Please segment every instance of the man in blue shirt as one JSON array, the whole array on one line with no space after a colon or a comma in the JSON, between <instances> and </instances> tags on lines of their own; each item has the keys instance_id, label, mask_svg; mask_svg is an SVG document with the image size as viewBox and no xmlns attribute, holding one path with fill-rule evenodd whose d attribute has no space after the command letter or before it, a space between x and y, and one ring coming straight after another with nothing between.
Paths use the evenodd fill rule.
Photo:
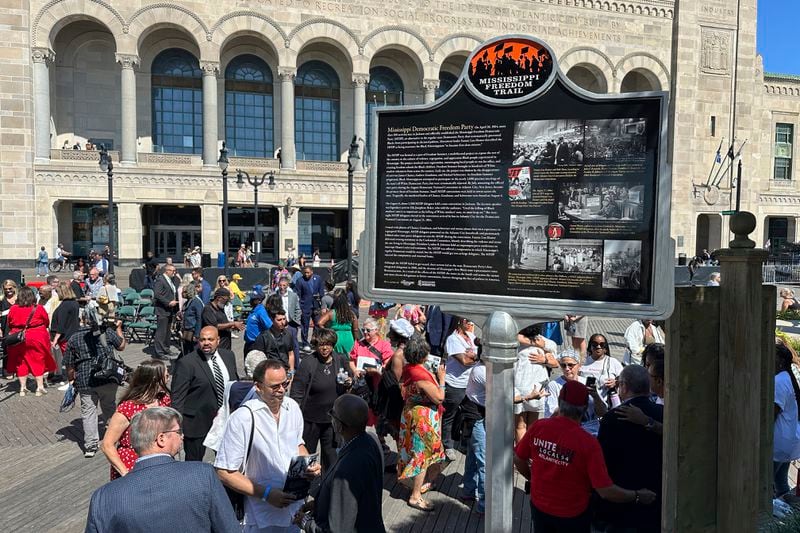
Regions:
<instances>
[{"instance_id":1,"label":"man in blue shirt","mask_svg":"<svg viewBox=\"0 0 800 533\"><path fill-rule=\"evenodd\" d=\"M318 318L321 306L321 300L324 295L323 281L318 275L314 274L310 265L303 268L303 274L301 278L296 281L295 290L300 300L301 313L301 337L304 351L310 351L310 346L308 342L308 333L310 322L313 319L316 328Z\"/></svg>"},{"instance_id":2,"label":"man in blue shirt","mask_svg":"<svg viewBox=\"0 0 800 533\"><path fill-rule=\"evenodd\" d=\"M192 270L192 276L195 282L201 284L202 289L199 294L204 304L204 305L208 305L210 300L211 294L211 287L209 283L203 279L203 271L202 267L197 267Z\"/></svg>"},{"instance_id":3,"label":"man in blue shirt","mask_svg":"<svg viewBox=\"0 0 800 533\"><path fill-rule=\"evenodd\" d=\"M266 308L262 304L265 297L261 285L255 285L251 294L250 299L252 310L247 319L245 327L244 342L244 357L246 357L257 337L272 326L272 321L267 312Z\"/></svg>"}]
</instances>

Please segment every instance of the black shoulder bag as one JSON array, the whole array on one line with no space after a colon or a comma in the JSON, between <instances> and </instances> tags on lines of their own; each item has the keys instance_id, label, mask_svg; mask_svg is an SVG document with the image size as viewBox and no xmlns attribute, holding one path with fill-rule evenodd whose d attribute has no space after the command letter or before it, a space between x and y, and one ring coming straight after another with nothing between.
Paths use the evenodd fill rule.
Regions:
<instances>
[{"instance_id":1,"label":"black shoulder bag","mask_svg":"<svg viewBox=\"0 0 800 533\"><path fill-rule=\"evenodd\" d=\"M18 344L24 342L25 338L25 333L29 326L34 315L37 306L38 305L34 304L25 325L22 330L16 332L5 336L2 340L2 344L4 348Z\"/></svg>"},{"instance_id":2,"label":"black shoulder bag","mask_svg":"<svg viewBox=\"0 0 800 533\"><path fill-rule=\"evenodd\" d=\"M245 495L235 491L225 485L225 489L237 519L240 523L244 519L245 511ZM242 464L239 469L242 474L246 474L246 467L253 441L253 437L255 428L255 424L253 412L249 407L243 406L250 412L251 420L251 431L245 456Z\"/></svg>"}]
</instances>

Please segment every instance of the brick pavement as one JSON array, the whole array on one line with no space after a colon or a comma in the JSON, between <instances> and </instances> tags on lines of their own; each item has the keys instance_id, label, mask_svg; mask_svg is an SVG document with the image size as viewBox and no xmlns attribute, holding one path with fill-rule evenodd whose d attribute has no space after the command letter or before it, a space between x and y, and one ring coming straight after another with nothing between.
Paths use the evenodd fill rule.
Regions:
<instances>
[{"instance_id":1,"label":"brick pavement","mask_svg":"<svg viewBox=\"0 0 800 533\"><path fill-rule=\"evenodd\" d=\"M84 459L81 452L82 434L79 405L64 414L58 411L63 394L52 387L46 396L36 398L32 393L20 399L16 380L0 384L0 500L3 504L3 531L46 531L75 532L83 530L89 499L93 490L108 480L109 467L101 453L92 459ZM384 487L384 516L388 530L394 532L451 531L483 531L482 521L456 498L463 470L463 455L444 471L440 491L430 495L430 500L437 505L437 510L429 515L406 507L407 490L391 475L386 475ZM595 319L590 326L592 332L598 331L606 333L616 358L622 355L622 334L630 320L618 319ZM514 515L515 532L530 532L530 517L519 476L515 476ZM134 367L149 356L141 343L132 343L122 354L128 364ZM234 340L234 350L241 355L242 340Z\"/></svg>"}]
</instances>

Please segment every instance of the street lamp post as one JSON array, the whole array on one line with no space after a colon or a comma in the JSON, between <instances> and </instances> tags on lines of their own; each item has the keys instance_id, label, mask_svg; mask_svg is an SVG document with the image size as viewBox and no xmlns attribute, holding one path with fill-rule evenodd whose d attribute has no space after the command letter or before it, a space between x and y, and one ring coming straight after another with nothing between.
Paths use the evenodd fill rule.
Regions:
<instances>
[{"instance_id":1,"label":"street lamp post","mask_svg":"<svg viewBox=\"0 0 800 533\"><path fill-rule=\"evenodd\" d=\"M351 281L352 275L353 229L353 184L354 172L358 163L360 158L358 154L358 140L356 135L354 135L348 153L348 230L347 249L348 253L347 268L347 279Z\"/></svg>"},{"instance_id":2,"label":"street lamp post","mask_svg":"<svg viewBox=\"0 0 800 533\"><path fill-rule=\"evenodd\" d=\"M254 266L258 266L258 255L261 243L258 229L259 225L258 216L258 188L263 185L266 180L270 190L274 190L275 186L275 178L274 171L265 172L261 177L251 176L245 171L237 168L237 184L239 188L243 188L245 179L254 189L254 239L253 244Z\"/></svg>"},{"instance_id":3,"label":"street lamp post","mask_svg":"<svg viewBox=\"0 0 800 533\"><path fill-rule=\"evenodd\" d=\"M226 147L226 142L223 141L218 162L221 171L223 183L223 209L222 226L223 236L222 240L223 246L223 253L225 257L224 268L227 276L228 261L227 256L229 250L228 211L228 191L227 182L228 170L227 172L229 162L227 157L228 151Z\"/></svg>"},{"instance_id":4,"label":"street lamp post","mask_svg":"<svg viewBox=\"0 0 800 533\"><path fill-rule=\"evenodd\" d=\"M113 198L113 162L111 154L108 153L104 144L100 144L99 163L100 169L107 174L108 184L108 213L109 235L109 245L108 272L113 274L113 258L115 251L114 241L115 233L115 224Z\"/></svg>"}]
</instances>

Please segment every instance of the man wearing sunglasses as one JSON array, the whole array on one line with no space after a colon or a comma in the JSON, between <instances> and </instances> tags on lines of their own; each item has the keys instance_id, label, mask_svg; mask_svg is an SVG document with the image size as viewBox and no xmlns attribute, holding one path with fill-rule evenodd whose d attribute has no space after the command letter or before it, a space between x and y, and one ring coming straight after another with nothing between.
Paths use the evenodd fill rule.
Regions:
<instances>
[{"instance_id":1,"label":"man wearing sunglasses","mask_svg":"<svg viewBox=\"0 0 800 533\"><path fill-rule=\"evenodd\" d=\"M226 494L213 469L205 463L174 461L182 446L181 415L174 409L166 407L155 407L144 410L133 417L129 426L132 445L139 456L133 469L125 476L98 489L92 496L85 531L91 533L110 532L121 533L137 531L179 531L232 533L241 531Z\"/></svg>"},{"instance_id":2,"label":"man wearing sunglasses","mask_svg":"<svg viewBox=\"0 0 800 533\"><path fill-rule=\"evenodd\" d=\"M253 375L258 398L247 401L229 416L214 465L223 484L229 488L246 496L245 507L246 531L292 532L298 530L292 523L295 515L300 509L302 501L283 491L292 457L300 455L309 455L302 437L303 431L303 419L299 405L287 395L290 382L282 361L270 359L259 363ZM319 462L306 469L306 477L313 478L320 475Z\"/></svg>"}]
</instances>

